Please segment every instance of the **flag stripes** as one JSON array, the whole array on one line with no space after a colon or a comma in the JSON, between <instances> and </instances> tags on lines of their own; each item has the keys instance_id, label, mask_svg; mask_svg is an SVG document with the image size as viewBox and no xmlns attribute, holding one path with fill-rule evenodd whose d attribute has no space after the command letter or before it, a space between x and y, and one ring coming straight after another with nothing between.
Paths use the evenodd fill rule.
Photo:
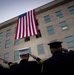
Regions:
<instances>
[{"instance_id":1,"label":"flag stripes","mask_svg":"<svg viewBox=\"0 0 74 75\"><path fill-rule=\"evenodd\" d=\"M18 39L31 36L38 34L38 28L36 24L35 11L33 10L29 11L28 12L23 14L18 17L17 25L16 30L15 39Z\"/></svg>"}]
</instances>

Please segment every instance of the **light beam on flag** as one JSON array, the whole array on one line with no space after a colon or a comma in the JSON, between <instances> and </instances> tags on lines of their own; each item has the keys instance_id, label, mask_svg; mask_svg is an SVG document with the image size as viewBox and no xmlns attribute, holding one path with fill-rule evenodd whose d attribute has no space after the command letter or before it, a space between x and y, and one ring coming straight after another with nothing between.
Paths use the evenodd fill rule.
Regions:
<instances>
[{"instance_id":1,"label":"light beam on flag","mask_svg":"<svg viewBox=\"0 0 74 75\"><path fill-rule=\"evenodd\" d=\"M38 34L38 28L36 24L35 10L32 10L28 11L28 12L23 14L18 17L17 25L16 30L15 39L18 39L31 36Z\"/></svg>"}]
</instances>

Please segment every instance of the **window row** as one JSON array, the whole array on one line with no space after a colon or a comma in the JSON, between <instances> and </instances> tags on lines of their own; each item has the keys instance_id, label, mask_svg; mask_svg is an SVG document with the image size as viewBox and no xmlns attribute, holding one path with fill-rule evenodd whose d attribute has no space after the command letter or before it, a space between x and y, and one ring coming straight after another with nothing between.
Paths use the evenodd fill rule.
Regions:
<instances>
[{"instance_id":1,"label":"window row","mask_svg":"<svg viewBox=\"0 0 74 75\"><path fill-rule=\"evenodd\" d=\"M10 46L10 42L11 44L10 39L9 39L7 40L6 40L5 44L5 48L11 47ZM36 38L38 38L42 37L40 30L39 31L39 32L36 36ZM24 40L25 42L30 41L30 37L25 37ZM14 41L14 45L18 45L19 43L19 39L18 39ZM0 42L0 50L2 47L2 42Z\"/></svg>"},{"instance_id":2,"label":"window row","mask_svg":"<svg viewBox=\"0 0 74 75\"><path fill-rule=\"evenodd\" d=\"M59 24L62 30L66 30L69 29L68 25L66 21L62 21L64 22L60 22ZM47 28L48 35L51 35L55 33L53 25L49 26Z\"/></svg>"},{"instance_id":3,"label":"window row","mask_svg":"<svg viewBox=\"0 0 74 75\"><path fill-rule=\"evenodd\" d=\"M43 44L39 44L37 47L38 55L44 54L45 53ZM14 51L14 61L19 60L19 51ZM10 56L10 54L9 53L5 53L4 56L4 58L8 60ZM31 53L31 49L30 47L30 51Z\"/></svg>"},{"instance_id":4,"label":"window row","mask_svg":"<svg viewBox=\"0 0 74 75\"><path fill-rule=\"evenodd\" d=\"M10 29L6 31L6 37L10 36L11 34L11 29ZM36 38L38 38L42 36L40 30L38 30L38 35L37 33ZM3 32L1 32L0 35L0 39L4 38L3 37ZM15 29L16 31L16 28Z\"/></svg>"},{"instance_id":5,"label":"window row","mask_svg":"<svg viewBox=\"0 0 74 75\"><path fill-rule=\"evenodd\" d=\"M58 11L56 11L55 14L57 18L61 18L64 17L62 11L60 10ZM44 19L45 23L51 22L51 19L49 15L45 15L47 16L44 16ZM74 14L74 6L70 6L72 7L68 7L68 12L69 10L70 14Z\"/></svg>"},{"instance_id":6,"label":"window row","mask_svg":"<svg viewBox=\"0 0 74 75\"><path fill-rule=\"evenodd\" d=\"M62 21L64 22L60 22L59 25L60 25L62 30L64 30L69 29L68 25L66 21ZM54 29L52 25L47 27L47 31L49 35L54 33ZM38 35L37 33L36 38L42 37L40 30L38 30ZM7 36L10 36L11 30L9 30L11 29L7 30L7 33L6 31ZM3 38L3 33L0 33L0 39ZM28 38L30 40L28 36L25 41L27 41Z\"/></svg>"},{"instance_id":7,"label":"window row","mask_svg":"<svg viewBox=\"0 0 74 75\"><path fill-rule=\"evenodd\" d=\"M56 34L55 33L53 25L52 25L47 27L47 31L48 35ZM62 30L64 30L69 29L68 25L66 21L62 21L64 22L60 22L59 25L61 26ZM10 39L8 40L6 40L5 44L5 48L10 47ZM36 36L36 38L38 38L42 37L40 30L39 31L39 32ZM30 37L26 37L25 39L24 37L25 42L30 41ZM19 40L15 40L14 42L14 46L15 45L19 44ZM1 41L0 44L0 50L2 46L2 45Z\"/></svg>"},{"instance_id":8,"label":"window row","mask_svg":"<svg viewBox=\"0 0 74 75\"><path fill-rule=\"evenodd\" d=\"M72 47L74 47L74 37L72 36L67 37L65 38L67 42L69 48ZM10 47L10 40L6 40L5 47L6 48ZM15 40L14 42L14 46L15 45L19 44L19 40ZM2 49L2 42L0 42L0 49Z\"/></svg>"},{"instance_id":9,"label":"window row","mask_svg":"<svg viewBox=\"0 0 74 75\"><path fill-rule=\"evenodd\" d=\"M66 42L69 48L74 47L74 37L72 36L67 36L69 37L65 37ZM38 55L45 54L44 45L42 44L41 44L37 45L37 47ZM19 60L19 51L14 51L14 61ZM5 53L4 56L5 59L9 59L10 55L9 53ZM31 49L30 47L30 51L31 53Z\"/></svg>"}]
</instances>

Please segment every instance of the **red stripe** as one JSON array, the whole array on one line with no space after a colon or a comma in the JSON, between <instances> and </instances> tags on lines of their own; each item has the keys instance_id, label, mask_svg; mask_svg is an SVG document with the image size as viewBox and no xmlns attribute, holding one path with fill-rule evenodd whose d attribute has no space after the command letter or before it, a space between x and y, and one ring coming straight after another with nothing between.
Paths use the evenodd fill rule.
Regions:
<instances>
[{"instance_id":1,"label":"red stripe","mask_svg":"<svg viewBox=\"0 0 74 75\"><path fill-rule=\"evenodd\" d=\"M33 10L34 20L37 33L38 33L38 27L36 23L36 21L35 10Z\"/></svg>"},{"instance_id":2,"label":"red stripe","mask_svg":"<svg viewBox=\"0 0 74 75\"><path fill-rule=\"evenodd\" d=\"M23 19L23 34L22 38L24 38L24 16Z\"/></svg>"},{"instance_id":3,"label":"red stripe","mask_svg":"<svg viewBox=\"0 0 74 75\"><path fill-rule=\"evenodd\" d=\"M15 40L17 38L17 34L18 26L18 20L17 23L15 35Z\"/></svg>"},{"instance_id":4,"label":"red stripe","mask_svg":"<svg viewBox=\"0 0 74 75\"><path fill-rule=\"evenodd\" d=\"M31 19L32 25L33 35L35 35L34 26L32 16L32 10L31 12Z\"/></svg>"},{"instance_id":5,"label":"red stripe","mask_svg":"<svg viewBox=\"0 0 74 75\"><path fill-rule=\"evenodd\" d=\"M15 37L16 35L15 39L19 39L19 31L20 33L19 25L20 27L19 23L20 21L19 20L21 19L18 19L17 24L16 30L16 34Z\"/></svg>"},{"instance_id":6,"label":"red stripe","mask_svg":"<svg viewBox=\"0 0 74 75\"><path fill-rule=\"evenodd\" d=\"M26 37L26 21L27 23L26 19L26 15L24 18L24 37Z\"/></svg>"},{"instance_id":7,"label":"red stripe","mask_svg":"<svg viewBox=\"0 0 74 75\"><path fill-rule=\"evenodd\" d=\"M20 18L20 36L19 36L21 39L22 35L22 18Z\"/></svg>"},{"instance_id":8,"label":"red stripe","mask_svg":"<svg viewBox=\"0 0 74 75\"><path fill-rule=\"evenodd\" d=\"M34 14L32 10L32 18L33 26L34 36L35 34L35 25L34 18Z\"/></svg>"},{"instance_id":9,"label":"red stripe","mask_svg":"<svg viewBox=\"0 0 74 75\"><path fill-rule=\"evenodd\" d=\"M28 31L27 33L28 28L27 24L28 26L27 21L27 16L26 19L26 38L28 35Z\"/></svg>"},{"instance_id":10,"label":"red stripe","mask_svg":"<svg viewBox=\"0 0 74 75\"><path fill-rule=\"evenodd\" d=\"M31 12L29 12L29 24L30 36L32 36L31 29Z\"/></svg>"},{"instance_id":11,"label":"red stripe","mask_svg":"<svg viewBox=\"0 0 74 75\"><path fill-rule=\"evenodd\" d=\"M27 15L23 14L25 15L23 16L22 17L18 19L16 30L15 39L24 38L24 37L36 35L38 32L38 28L36 24L35 10L30 10L32 11L27 12ZM25 16L25 17L24 18L24 16ZM20 24L19 25L19 23L20 23ZM26 28L25 29L25 27L26 27ZM26 32L25 33L25 31L26 31Z\"/></svg>"},{"instance_id":12,"label":"red stripe","mask_svg":"<svg viewBox=\"0 0 74 75\"><path fill-rule=\"evenodd\" d=\"M28 28L29 28L28 32L28 36L30 36L30 16L28 11L28 23L29 21Z\"/></svg>"}]
</instances>

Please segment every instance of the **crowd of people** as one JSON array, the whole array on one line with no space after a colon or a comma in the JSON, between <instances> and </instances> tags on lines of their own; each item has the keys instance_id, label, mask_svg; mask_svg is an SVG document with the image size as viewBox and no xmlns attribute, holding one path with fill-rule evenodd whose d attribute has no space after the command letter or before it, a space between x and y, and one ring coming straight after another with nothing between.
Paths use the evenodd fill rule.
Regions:
<instances>
[{"instance_id":1,"label":"crowd of people","mask_svg":"<svg viewBox=\"0 0 74 75\"><path fill-rule=\"evenodd\" d=\"M66 49L62 47L62 42L61 41L58 41L54 42L48 43L48 45L50 48L50 49L52 56L45 60L44 61L40 58L34 55L29 52L29 48L23 48L19 49L19 54L21 59L19 63L8 62L7 60L0 58L0 61L1 59L4 63L8 64L9 68L7 68L3 66L0 64L0 75L4 75L5 73L5 75L14 74L12 75L18 74L22 74L20 75L25 74L37 75L35 74L40 75L52 75L56 74L57 75L64 74L68 74L73 75L74 74L73 70L74 66L74 51L69 49ZM34 61L29 61L29 58L30 56L34 58L36 60Z\"/></svg>"}]
</instances>

